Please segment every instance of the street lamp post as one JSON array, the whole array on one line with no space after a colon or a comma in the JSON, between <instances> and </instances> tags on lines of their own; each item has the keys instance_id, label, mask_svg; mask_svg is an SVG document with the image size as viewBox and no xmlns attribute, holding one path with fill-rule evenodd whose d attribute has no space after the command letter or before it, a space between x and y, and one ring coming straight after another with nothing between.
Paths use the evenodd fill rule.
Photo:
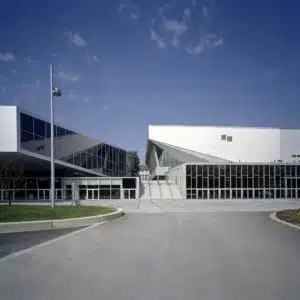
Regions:
<instances>
[{"instance_id":1,"label":"street lamp post","mask_svg":"<svg viewBox=\"0 0 300 300\"><path fill-rule=\"evenodd\" d=\"M55 202L54 200L55 196L55 172L54 153L54 117L53 98L53 74L52 65L50 65L50 121L51 125L50 144L51 151L50 149L51 155L51 189L50 191L51 207L54 208Z\"/></svg>"}]
</instances>

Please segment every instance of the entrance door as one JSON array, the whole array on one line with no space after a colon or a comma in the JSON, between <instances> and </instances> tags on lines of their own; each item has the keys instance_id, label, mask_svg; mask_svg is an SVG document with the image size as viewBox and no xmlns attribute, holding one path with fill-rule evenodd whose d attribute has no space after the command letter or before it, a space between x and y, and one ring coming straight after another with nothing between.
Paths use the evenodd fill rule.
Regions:
<instances>
[{"instance_id":1,"label":"entrance door","mask_svg":"<svg viewBox=\"0 0 300 300\"><path fill-rule=\"evenodd\" d=\"M61 189L57 189L55 190L56 194L56 198L57 200L61 200L62 198L62 190Z\"/></svg>"},{"instance_id":2,"label":"entrance door","mask_svg":"<svg viewBox=\"0 0 300 300\"><path fill-rule=\"evenodd\" d=\"M43 200L41 201L45 200L49 200L50 198L50 191L47 189L42 189L44 190L39 190L38 196L38 200Z\"/></svg>"},{"instance_id":3,"label":"entrance door","mask_svg":"<svg viewBox=\"0 0 300 300\"><path fill-rule=\"evenodd\" d=\"M136 190L134 189L124 189L123 192L123 198L126 199L136 199Z\"/></svg>"},{"instance_id":4,"label":"entrance door","mask_svg":"<svg viewBox=\"0 0 300 300\"><path fill-rule=\"evenodd\" d=\"M90 200L98 200L99 198L99 190L97 189L88 189L87 192L87 199Z\"/></svg>"}]
</instances>

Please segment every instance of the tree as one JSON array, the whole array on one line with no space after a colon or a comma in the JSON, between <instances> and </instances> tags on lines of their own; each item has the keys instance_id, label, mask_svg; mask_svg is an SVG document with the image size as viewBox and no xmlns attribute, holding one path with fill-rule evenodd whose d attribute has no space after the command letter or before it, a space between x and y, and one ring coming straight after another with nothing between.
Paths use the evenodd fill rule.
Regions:
<instances>
[{"instance_id":1,"label":"tree","mask_svg":"<svg viewBox=\"0 0 300 300\"><path fill-rule=\"evenodd\" d=\"M128 161L128 165L130 176L135 177L139 176L140 164L140 160L136 151L130 151L127 153Z\"/></svg>"},{"instance_id":2,"label":"tree","mask_svg":"<svg viewBox=\"0 0 300 300\"><path fill-rule=\"evenodd\" d=\"M4 192L3 194L3 198L8 200L8 204L11 205L15 194L15 188L20 186L22 181L24 170L24 166L22 162L18 160L12 160L6 161L8 160L4 160L0 161L0 188Z\"/></svg>"}]
</instances>

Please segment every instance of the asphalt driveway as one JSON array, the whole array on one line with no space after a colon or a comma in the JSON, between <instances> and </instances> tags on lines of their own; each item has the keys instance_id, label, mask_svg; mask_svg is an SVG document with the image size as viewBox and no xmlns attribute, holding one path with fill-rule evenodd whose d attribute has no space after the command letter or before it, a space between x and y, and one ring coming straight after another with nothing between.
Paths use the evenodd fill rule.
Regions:
<instances>
[{"instance_id":1,"label":"asphalt driveway","mask_svg":"<svg viewBox=\"0 0 300 300\"><path fill-rule=\"evenodd\" d=\"M299 280L300 268L300 231L276 223L269 219L267 213L259 212L217 212L215 213L189 213L129 214L120 219L79 233L11 259L0 261L0 287L2 300L69 299L126 299L130 300L141 299L195 299L216 300L253 299L275 300L280 299L299 300L300 290Z\"/></svg>"}]
</instances>

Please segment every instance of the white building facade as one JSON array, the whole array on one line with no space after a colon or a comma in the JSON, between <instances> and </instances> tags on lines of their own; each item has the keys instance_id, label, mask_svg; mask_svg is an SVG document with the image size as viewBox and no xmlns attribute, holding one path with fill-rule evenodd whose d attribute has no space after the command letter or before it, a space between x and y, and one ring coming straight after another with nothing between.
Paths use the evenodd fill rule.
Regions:
<instances>
[{"instance_id":1,"label":"white building facade","mask_svg":"<svg viewBox=\"0 0 300 300\"><path fill-rule=\"evenodd\" d=\"M175 180L180 186L184 198L199 198L203 199L218 198L298 198L298 190L300 195L300 136L300 130L296 129L262 128L202 126L181 126L149 125L146 159L146 164L153 178L163 178Z\"/></svg>"}]
</instances>

